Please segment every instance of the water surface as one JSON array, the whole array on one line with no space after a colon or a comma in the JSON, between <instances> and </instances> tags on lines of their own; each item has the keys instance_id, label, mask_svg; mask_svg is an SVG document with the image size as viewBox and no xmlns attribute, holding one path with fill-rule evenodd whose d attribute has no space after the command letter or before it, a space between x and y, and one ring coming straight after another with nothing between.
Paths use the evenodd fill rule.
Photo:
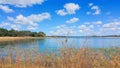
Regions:
<instances>
[{"instance_id":1,"label":"water surface","mask_svg":"<svg viewBox=\"0 0 120 68\"><path fill-rule=\"evenodd\" d=\"M6 42L0 43L0 49L7 49L9 47L15 48L16 47L20 49L21 50L25 49L24 50L36 49L40 52L42 52L46 50L55 51L60 48L65 46L68 47L73 47L77 48L82 47L86 46L84 47L97 48L108 48L114 46L120 47L120 38L108 38L92 37L88 38L84 37L79 38L75 37L77 38L43 38L28 40L19 41L11 42Z\"/></svg>"}]
</instances>

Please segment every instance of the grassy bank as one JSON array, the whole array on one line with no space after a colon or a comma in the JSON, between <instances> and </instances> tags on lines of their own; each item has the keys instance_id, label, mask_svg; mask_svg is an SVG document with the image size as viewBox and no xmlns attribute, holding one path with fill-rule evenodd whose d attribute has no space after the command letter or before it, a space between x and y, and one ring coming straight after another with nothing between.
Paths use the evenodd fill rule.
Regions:
<instances>
[{"instance_id":1,"label":"grassy bank","mask_svg":"<svg viewBox=\"0 0 120 68\"><path fill-rule=\"evenodd\" d=\"M43 37L0 37L0 42L12 41L16 41L25 40L34 39L45 38Z\"/></svg>"}]
</instances>

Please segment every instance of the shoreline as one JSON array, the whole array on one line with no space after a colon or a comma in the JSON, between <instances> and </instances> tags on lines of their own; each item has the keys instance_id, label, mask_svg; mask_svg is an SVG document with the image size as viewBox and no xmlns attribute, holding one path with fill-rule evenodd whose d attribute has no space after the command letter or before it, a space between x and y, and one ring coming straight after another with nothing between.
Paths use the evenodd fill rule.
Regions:
<instances>
[{"instance_id":1,"label":"shoreline","mask_svg":"<svg viewBox=\"0 0 120 68\"><path fill-rule=\"evenodd\" d=\"M0 42L3 42L14 41L26 40L33 39L37 39L46 38L44 37L0 37Z\"/></svg>"},{"instance_id":2,"label":"shoreline","mask_svg":"<svg viewBox=\"0 0 120 68\"><path fill-rule=\"evenodd\" d=\"M9 37L5 36L7 37L0 37L0 42L3 42L14 41L27 40L32 39L36 39L49 38L67 38L65 37ZM95 38L120 38L120 37L92 37ZM72 38L71 36L70 38ZM68 38L69 38L69 37L68 36ZM74 38L74 37L73 36L73 38ZM91 38L91 37L90 36L90 38Z\"/></svg>"}]
</instances>

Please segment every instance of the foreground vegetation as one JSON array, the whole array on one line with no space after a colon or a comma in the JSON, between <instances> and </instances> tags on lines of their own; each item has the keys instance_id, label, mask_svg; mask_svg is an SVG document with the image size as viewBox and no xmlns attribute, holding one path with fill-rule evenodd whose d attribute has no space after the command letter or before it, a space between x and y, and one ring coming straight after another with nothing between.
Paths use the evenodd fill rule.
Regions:
<instances>
[{"instance_id":1,"label":"foreground vegetation","mask_svg":"<svg viewBox=\"0 0 120 68\"><path fill-rule=\"evenodd\" d=\"M6 49L2 49L0 52L0 68L120 68L120 48L115 48L117 47L112 48L108 48L94 49L84 47L82 48L69 48L65 47L60 49L59 51L55 51L51 54L47 53L48 52L44 53L40 53L36 50L38 49L26 50L21 50L18 48L12 48L8 47L6 51ZM14 52L11 51L14 50Z\"/></svg>"},{"instance_id":2,"label":"foreground vegetation","mask_svg":"<svg viewBox=\"0 0 120 68\"><path fill-rule=\"evenodd\" d=\"M26 30L22 31L18 31L13 29L9 30L2 28L0 28L0 36L4 37L3 36L18 37L28 36L35 37L42 37L46 36L44 32L37 32L25 31Z\"/></svg>"},{"instance_id":3,"label":"foreground vegetation","mask_svg":"<svg viewBox=\"0 0 120 68\"><path fill-rule=\"evenodd\" d=\"M49 51L49 47L45 52L39 52L39 48L27 49L21 49L18 47L13 47L9 46L0 49L0 68L120 68L120 49L119 47L105 48L90 48L86 47L74 48L72 44L71 45L70 43L71 47L68 47L67 41L69 40L67 39L66 39L61 42L62 46L63 44L62 48L59 48L55 50L52 52Z\"/></svg>"}]
</instances>

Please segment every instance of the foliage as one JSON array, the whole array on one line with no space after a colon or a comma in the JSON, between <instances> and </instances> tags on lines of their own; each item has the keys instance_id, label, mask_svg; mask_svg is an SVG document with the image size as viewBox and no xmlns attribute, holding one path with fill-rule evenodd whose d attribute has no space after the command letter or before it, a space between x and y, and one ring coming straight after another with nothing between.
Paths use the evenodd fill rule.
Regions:
<instances>
[{"instance_id":1,"label":"foliage","mask_svg":"<svg viewBox=\"0 0 120 68\"><path fill-rule=\"evenodd\" d=\"M38 37L42 37L46 36L44 32L37 32L25 31L26 30L22 31L18 31L13 29L9 30L2 28L0 28L0 36L12 36L16 37L17 36L18 37L23 36L27 36Z\"/></svg>"}]
</instances>

